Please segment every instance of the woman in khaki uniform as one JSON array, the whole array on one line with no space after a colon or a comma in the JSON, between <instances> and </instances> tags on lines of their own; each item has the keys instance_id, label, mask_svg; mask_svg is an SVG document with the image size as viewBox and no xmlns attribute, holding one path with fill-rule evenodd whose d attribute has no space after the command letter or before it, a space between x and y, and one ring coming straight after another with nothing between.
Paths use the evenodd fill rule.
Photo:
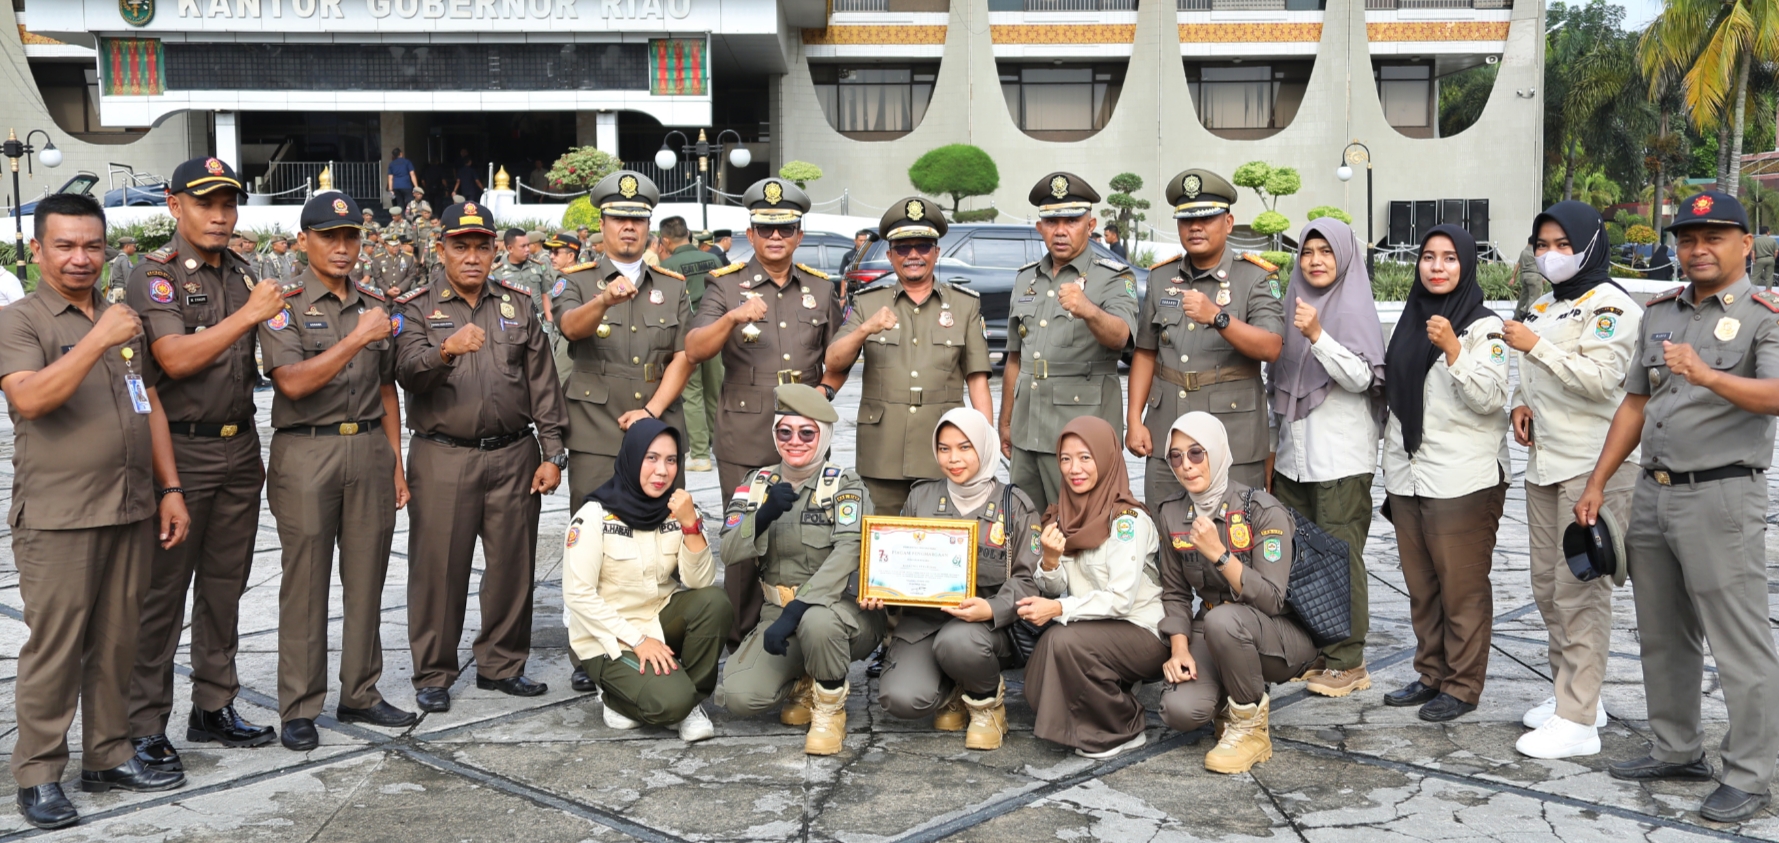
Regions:
<instances>
[{"instance_id":1,"label":"woman in khaki uniform","mask_svg":"<svg viewBox=\"0 0 1779 843\"><path fill-rule=\"evenodd\" d=\"M1162 696L1162 720L1177 731L1193 731L1216 718L1219 741L1205 756L1205 767L1212 772L1241 773L1271 757L1268 684L1289 681L1317 656L1317 648L1284 604L1293 558L1294 520L1289 510L1269 494L1229 478L1233 460L1224 425L1210 413L1192 411L1173 423L1165 457L1185 491L1160 505L1158 519L1165 534L1160 571L1166 615L1159 626L1171 644L1171 657L1161 666L1169 686ZM1195 595L1204 604L1195 617L1192 610Z\"/></svg>"}]
</instances>

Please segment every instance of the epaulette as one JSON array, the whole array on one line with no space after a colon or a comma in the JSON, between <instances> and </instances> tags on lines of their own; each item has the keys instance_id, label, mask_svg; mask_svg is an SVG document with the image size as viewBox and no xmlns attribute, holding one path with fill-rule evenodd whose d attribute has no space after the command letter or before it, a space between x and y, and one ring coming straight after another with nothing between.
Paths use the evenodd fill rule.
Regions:
<instances>
[{"instance_id":1,"label":"epaulette","mask_svg":"<svg viewBox=\"0 0 1779 843\"><path fill-rule=\"evenodd\" d=\"M658 267L651 267L651 271L656 272L681 281L685 281L686 277L684 275L672 270L657 266Z\"/></svg>"},{"instance_id":2,"label":"epaulette","mask_svg":"<svg viewBox=\"0 0 1779 843\"><path fill-rule=\"evenodd\" d=\"M956 284L950 282L946 282L948 289L974 297L979 299L982 294L966 285Z\"/></svg>"},{"instance_id":3,"label":"epaulette","mask_svg":"<svg viewBox=\"0 0 1779 843\"><path fill-rule=\"evenodd\" d=\"M736 272L745 266L745 262L740 261L736 261L724 267L710 271L707 277L718 277Z\"/></svg>"},{"instance_id":4,"label":"epaulette","mask_svg":"<svg viewBox=\"0 0 1779 843\"><path fill-rule=\"evenodd\" d=\"M1645 308L1656 304L1677 298L1684 290L1686 286L1680 286L1669 290L1645 302Z\"/></svg>"},{"instance_id":5,"label":"epaulette","mask_svg":"<svg viewBox=\"0 0 1779 843\"><path fill-rule=\"evenodd\" d=\"M171 262L177 255L177 251L168 246L164 246L144 256L146 259L165 264Z\"/></svg>"},{"instance_id":6,"label":"epaulette","mask_svg":"<svg viewBox=\"0 0 1779 843\"><path fill-rule=\"evenodd\" d=\"M361 280L356 283L357 289L362 293L369 295L379 301L386 301L386 296L372 285Z\"/></svg>"},{"instance_id":7,"label":"epaulette","mask_svg":"<svg viewBox=\"0 0 1779 843\"><path fill-rule=\"evenodd\" d=\"M796 267L811 275L823 280L828 280L831 276L821 271L813 268L801 263L796 263Z\"/></svg>"},{"instance_id":8,"label":"epaulette","mask_svg":"<svg viewBox=\"0 0 1779 843\"><path fill-rule=\"evenodd\" d=\"M1040 261L1034 260L1017 268L1016 272L1022 272L1026 270L1035 268L1039 265Z\"/></svg>"},{"instance_id":9,"label":"epaulette","mask_svg":"<svg viewBox=\"0 0 1779 843\"><path fill-rule=\"evenodd\" d=\"M1596 315L1608 314L1617 315L1623 315L1623 310L1616 307L1607 306L1598 308L1592 312Z\"/></svg>"},{"instance_id":10,"label":"epaulette","mask_svg":"<svg viewBox=\"0 0 1779 843\"><path fill-rule=\"evenodd\" d=\"M1492 332L1486 335L1486 338L1492 340L1505 340L1504 333Z\"/></svg>"},{"instance_id":11,"label":"epaulette","mask_svg":"<svg viewBox=\"0 0 1779 843\"><path fill-rule=\"evenodd\" d=\"M1105 258L1097 258L1095 261L1096 264L1109 269L1115 272L1125 272L1131 268L1128 264Z\"/></svg>"},{"instance_id":12,"label":"epaulette","mask_svg":"<svg viewBox=\"0 0 1779 843\"><path fill-rule=\"evenodd\" d=\"M522 284L504 278L493 279L497 284L515 292L523 294L527 296L531 295L531 291Z\"/></svg>"},{"instance_id":13,"label":"epaulette","mask_svg":"<svg viewBox=\"0 0 1779 843\"><path fill-rule=\"evenodd\" d=\"M1261 268L1269 273L1277 272L1279 267L1262 258L1259 254L1252 252L1244 252L1240 255L1243 259Z\"/></svg>"},{"instance_id":14,"label":"epaulette","mask_svg":"<svg viewBox=\"0 0 1779 843\"><path fill-rule=\"evenodd\" d=\"M597 266L598 261L591 261L589 262L581 263L567 268L561 271L565 274L569 274L591 269Z\"/></svg>"},{"instance_id":15,"label":"epaulette","mask_svg":"<svg viewBox=\"0 0 1779 843\"><path fill-rule=\"evenodd\" d=\"M1153 271L1181 259L1183 253L1177 254L1170 257L1150 265L1149 270Z\"/></svg>"},{"instance_id":16,"label":"epaulette","mask_svg":"<svg viewBox=\"0 0 1779 843\"><path fill-rule=\"evenodd\" d=\"M1752 294L1753 298L1771 311L1779 314L1779 295L1775 295L1771 290L1760 290Z\"/></svg>"},{"instance_id":17,"label":"epaulette","mask_svg":"<svg viewBox=\"0 0 1779 843\"><path fill-rule=\"evenodd\" d=\"M299 282L284 284L281 290L281 295L285 298L290 298L303 292L305 288L304 284Z\"/></svg>"},{"instance_id":18,"label":"epaulette","mask_svg":"<svg viewBox=\"0 0 1779 843\"><path fill-rule=\"evenodd\" d=\"M1117 514L1120 516L1131 515L1133 516L1138 514L1138 509L1127 507Z\"/></svg>"},{"instance_id":19,"label":"epaulette","mask_svg":"<svg viewBox=\"0 0 1779 843\"><path fill-rule=\"evenodd\" d=\"M429 291L429 286L425 285L421 285L416 287L408 292L397 297L394 301L399 304L405 304L414 300Z\"/></svg>"},{"instance_id":20,"label":"epaulette","mask_svg":"<svg viewBox=\"0 0 1779 843\"><path fill-rule=\"evenodd\" d=\"M852 293L855 297L878 292L893 290L896 285L894 273L883 276L877 280L857 289Z\"/></svg>"}]
</instances>

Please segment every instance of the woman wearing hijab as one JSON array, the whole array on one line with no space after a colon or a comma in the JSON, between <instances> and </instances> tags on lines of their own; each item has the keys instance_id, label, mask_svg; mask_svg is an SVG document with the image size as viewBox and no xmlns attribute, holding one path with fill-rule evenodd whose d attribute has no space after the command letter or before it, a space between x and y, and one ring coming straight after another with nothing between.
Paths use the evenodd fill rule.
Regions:
<instances>
[{"instance_id":1,"label":"woman wearing hijab","mask_svg":"<svg viewBox=\"0 0 1779 843\"><path fill-rule=\"evenodd\" d=\"M615 729L633 729L643 725L676 727L682 740L690 742L714 737L714 728L700 704L716 687L719 657L732 617L732 605L717 586L712 554L690 494L674 487L683 451L678 431L658 420L647 417L631 425L623 437L612 478L589 494L565 533L563 588L570 647L582 670L602 691L604 724Z\"/></svg>"},{"instance_id":2,"label":"woman wearing hijab","mask_svg":"<svg viewBox=\"0 0 1779 843\"><path fill-rule=\"evenodd\" d=\"M1007 730L1001 670L1018 666L1010 628L1017 620L1017 600L1038 593L1032 578L1040 554L1029 541L1038 523L1038 512L1024 492L994 478L1000 452L998 434L984 415L968 407L946 411L934 432L934 453L944 478L916 482L900 514L912 517L978 520L977 594L954 608L893 608L899 616L890 637L885 669L880 680L880 704L893 716L909 720L933 716L935 730L964 731L967 749L990 750L1000 747ZM882 609L881 601L864 601L866 609Z\"/></svg>"},{"instance_id":3,"label":"woman wearing hijab","mask_svg":"<svg viewBox=\"0 0 1779 843\"><path fill-rule=\"evenodd\" d=\"M1420 706L1419 717L1432 722L1448 721L1474 710L1484 685L1492 624L1492 596L1489 577L1508 476L1507 426L1508 363L1502 320L1486 307L1476 272L1477 246L1469 233L1453 225L1432 228L1420 246L1417 284L1412 288L1386 352L1388 419L1383 450L1386 496L1384 515L1394 523L1417 643L1415 665L1420 677L1384 698L1389 706Z\"/></svg>"},{"instance_id":4,"label":"woman wearing hijab","mask_svg":"<svg viewBox=\"0 0 1779 843\"><path fill-rule=\"evenodd\" d=\"M1107 759L1145 744L1145 711L1134 693L1134 685L1157 676L1168 652L1157 631L1164 612L1155 566L1160 544L1152 518L1132 493L1117 432L1105 420L1084 415L1064 426L1056 450L1062 481L1061 497L1044 512L1042 530L1029 540L1042 557L1034 579L1041 595L1020 598L1016 614L1044 630L1025 668L1025 695L1035 712L1034 735L1075 749L1077 756Z\"/></svg>"},{"instance_id":5,"label":"woman wearing hijab","mask_svg":"<svg viewBox=\"0 0 1779 843\"><path fill-rule=\"evenodd\" d=\"M1207 771L1229 774L1245 772L1271 757L1268 684L1289 681L1314 660L1318 650L1284 604L1293 558L1295 522L1291 512L1274 497L1230 478L1232 459L1225 428L1213 414L1192 411L1173 422L1166 453L1167 463L1186 491L1162 504L1157 516L1164 535L1160 573L1165 614L1159 626L1172 651L1162 668L1168 686L1161 696L1161 718L1170 727L1185 733L1215 720L1218 742L1203 759ZM1195 595L1203 603L1196 615L1192 612Z\"/></svg>"},{"instance_id":6,"label":"woman wearing hijab","mask_svg":"<svg viewBox=\"0 0 1779 843\"><path fill-rule=\"evenodd\" d=\"M1372 517L1371 488L1378 460L1378 443L1385 411L1383 333L1358 240L1346 224L1328 216L1306 224L1299 237L1301 248L1289 286L1294 329L1285 331L1281 355L1271 368L1272 406L1278 432L1272 491L1279 500L1348 544L1350 553L1352 635L1322 649L1320 663L1311 665L1306 676L1308 692L1338 698L1372 687L1363 655L1370 615L1363 552Z\"/></svg>"},{"instance_id":7,"label":"woman wearing hijab","mask_svg":"<svg viewBox=\"0 0 1779 843\"><path fill-rule=\"evenodd\" d=\"M1547 626L1555 694L1525 714L1522 722L1533 730L1518 739L1518 750L1528 756L1550 759L1592 755L1601 751L1597 730L1608 718L1599 694L1606 667L1612 623L1612 579L1603 577L1584 582L1573 576L1566 563L1562 537L1595 464L1613 417L1626 392L1622 384L1634 356L1643 308L1610 279L1608 238L1600 214L1585 203L1565 200L1536 217L1531 242L1541 274L1552 283L1552 291L1534 302L1524 322L1508 321L1503 332L1507 344L1519 354L1520 383L1510 412L1515 440L1528 449L1525 482L1531 580L1536 603ZM1628 523L1638 457L1634 451L1607 482L1605 507L1622 523Z\"/></svg>"}]
</instances>

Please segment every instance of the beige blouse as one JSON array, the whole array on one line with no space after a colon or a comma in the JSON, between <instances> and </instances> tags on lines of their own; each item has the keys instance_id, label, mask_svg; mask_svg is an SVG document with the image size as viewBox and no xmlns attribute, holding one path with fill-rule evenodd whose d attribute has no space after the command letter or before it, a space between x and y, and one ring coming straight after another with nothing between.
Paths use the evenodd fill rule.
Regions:
<instances>
[{"instance_id":1,"label":"beige blouse","mask_svg":"<svg viewBox=\"0 0 1779 843\"><path fill-rule=\"evenodd\" d=\"M618 658L622 651L633 649L645 635L661 640L664 636L658 617L673 595L680 590L710 586L716 579L711 546L698 551L687 550L679 522L669 519L653 532L634 531L591 500L577 511L565 535L563 584L565 616L570 646L581 660L602 656Z\"/></svg>"},{"instance_id":2,"label":"beige blouse","mask_svg":"<svg viewBox=\"0 0 1779 843\"><path fill-rule=\"evenodd\" d=\"M1099 548L1063 555L1056 570L1044 571L1041 560L1034 578L1042 594L1063 604L1058 623L1103 619L1126 620L1156 634L1164 613L1156 561L1160 550L1157 531L1149 515L1137 509L1114 516L1111 534Z\"/></svg>"}]
</instances>

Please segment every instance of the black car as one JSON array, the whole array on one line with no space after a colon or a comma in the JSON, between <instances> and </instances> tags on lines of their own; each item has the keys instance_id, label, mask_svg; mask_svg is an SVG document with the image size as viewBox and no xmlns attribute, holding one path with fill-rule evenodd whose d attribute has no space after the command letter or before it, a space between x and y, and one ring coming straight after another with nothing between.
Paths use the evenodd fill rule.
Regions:
<instances>
[{"instance_id":1,"label":"black car","mask_svg":"<svg viewBox=\"0 0 1779 843\"><path fill-rule=\"evenodd\" d=\"M986 320L991 351L1004 352L1012 288L1020 267L1037 260L1045 253L1045 246L1034 226L1027 225L989 224L953 224L940 240L940 257L935 272L935 279L966 285L980 294L982 312ZM877 280L891 271L886 255L886 244L880 241L872 244L857 268L847 274L848 289L852 290ZM1134 267L1139 301L1147 290L1148 269ZM1126 263L1100 242L1092 242L1092 248L1098 257Z\"/></svg>"},{"instance_id":2,"label":"black car","mask_svg":"<svg viewBox=\"0 0 1779 843\"><path fill-rule=\"evenodd\" d=\"M842 260L845 253L853 248L853 237L830 232L805 231L802 242L794 252L793 261L827 273L838 285L843 269ZM738 236L732 243L732 249L726 253L731 261L746 261L753 256L753 247L744 236Z\"/></svg>"}]
</instances>

